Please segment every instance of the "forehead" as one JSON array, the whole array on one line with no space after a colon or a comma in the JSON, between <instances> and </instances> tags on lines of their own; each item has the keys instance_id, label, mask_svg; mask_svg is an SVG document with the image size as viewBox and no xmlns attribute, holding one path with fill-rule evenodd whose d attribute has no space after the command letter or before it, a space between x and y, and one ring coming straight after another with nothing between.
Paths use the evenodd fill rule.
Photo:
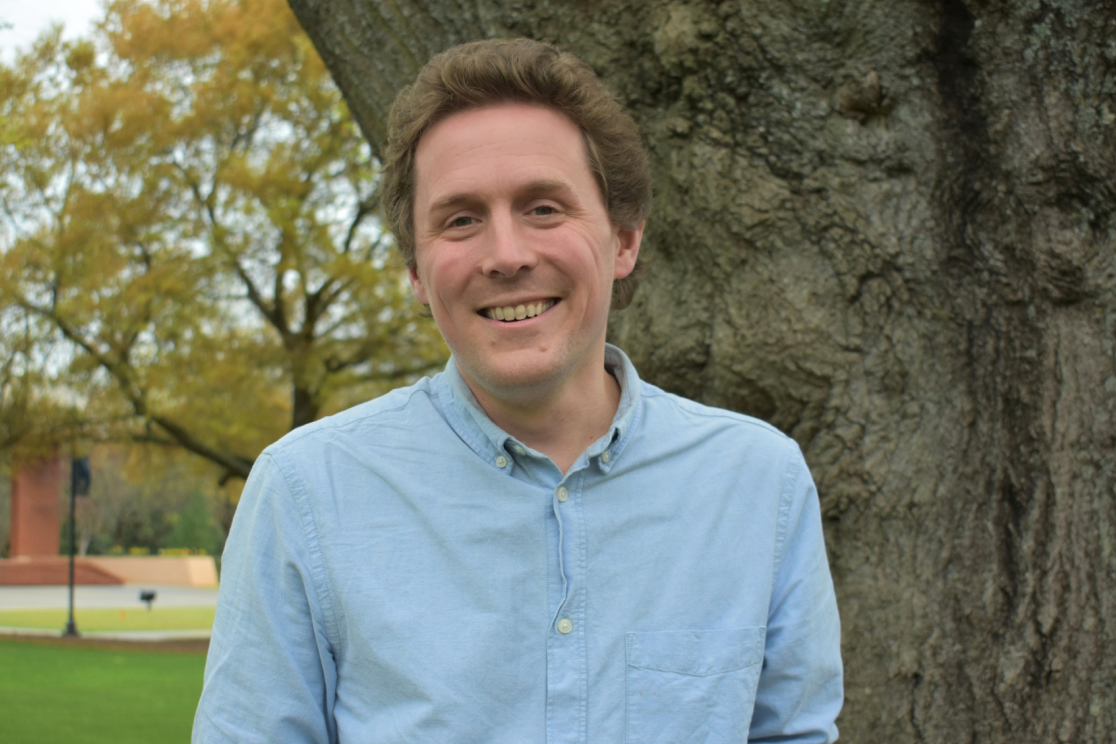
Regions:
<instances>
[{"instance_id":1,"label":"forehead","mask_svg":"<svg viewBox=\"0 0 1116 744\"><path fill-rule=\"evenodd\" d=\"M453 191L488 191L511 187L519 181L564 180L573 188L597 187L589 166L584 138L579 127L563 113L541 105L507 103L466 110L441 120L422 136L415 150L415 186L416 208L442 198Z\"/></svg>"}]
</instances>

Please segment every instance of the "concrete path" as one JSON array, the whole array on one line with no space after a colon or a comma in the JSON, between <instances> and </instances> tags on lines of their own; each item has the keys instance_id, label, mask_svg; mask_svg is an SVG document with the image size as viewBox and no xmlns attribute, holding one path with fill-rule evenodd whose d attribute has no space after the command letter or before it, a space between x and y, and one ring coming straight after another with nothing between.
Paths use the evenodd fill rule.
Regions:
<instances>
[{"instance_id":1,"label":"concrete path","mask_svg":"<svg viewBox=\"0 0 1116 744\"><path fill-rule=\"evenodd\" d=\"M157 594L153 607L216 606L218 591L216 587L210 588L148 585L112 585L108 586L75 586L75 608L130 608L141 609L147 606L139 600L140 589L154 589ZM5 586L0 588L0 610L29 609L65 609L68 605L68 586Z\"/></svg>"},{"instance_id":2,"label":"concrete path","mask_svg":"<svg viewBox=\"0 0 1116 744\"><path fill-rule=\"evenodd\" d=\"M141 644L159 644L172 640L210 640L210 630L126 630L122 631L104 630L83 630L80 637L89 640L124 640ZM61 638L62 630L49 630L45 628L8 628L0 627L0 638Z\"/></svg>"},{"instance_id":3,"label":"concrete path","mask_svg":"<svg viewBox=\"0 0 1116 744\"><path fill-rule=\"evenodd\" d=\"M191 640L209 640L211 636L211 630L180 630L177 631L81 631L81 638L92 640L142 642L154 643L161 642ZM26 628L4 627L0 626L0 637L57 638L61 637L61 630Z\"/></svg>"}]
</instances>

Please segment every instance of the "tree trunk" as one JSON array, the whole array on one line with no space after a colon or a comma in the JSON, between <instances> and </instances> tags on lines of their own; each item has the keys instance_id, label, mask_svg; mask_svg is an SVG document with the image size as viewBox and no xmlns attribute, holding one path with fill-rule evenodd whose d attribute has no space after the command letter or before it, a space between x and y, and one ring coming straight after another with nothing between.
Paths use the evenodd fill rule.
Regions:
<instances>
[{"instance_id":1,"label":"tree trunk","mask_svg":"<svg viewBox=\"0 0 1116 744\"><path fill-rule=\"evenodd\" d=\"M390 100L433 52L480 36L526 36L553 41L592 64L636 116L651 149L657 196L644 243L653 261L631 308L614 316L610 332L648 380L689 397L766 418L800 441L818 483L842 617L847 699L839 725L850 742L1116 742L1116 430L1116 5L1102 0L1024 0L1012 2L830 0L660 1L647 2L292 0L292 5L335 76L374 148L381 146Z\"/></svg>"}]
</instances>

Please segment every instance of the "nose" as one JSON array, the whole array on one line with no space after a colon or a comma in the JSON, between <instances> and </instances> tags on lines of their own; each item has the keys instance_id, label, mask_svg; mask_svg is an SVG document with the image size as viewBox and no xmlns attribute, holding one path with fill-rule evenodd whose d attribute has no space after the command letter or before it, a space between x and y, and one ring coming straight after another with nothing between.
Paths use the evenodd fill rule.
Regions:
<instances>
[{"instance_id":1,"label":"nose","mask_svg":"<svg viewBox=\"0 0 1116 744\"><path fill-rule=\"evenodd\" d=\"M497 277L513 277L521 271L529 270L537 264L537 255L530 245L530 241L526 233L512 216L506 214L492 217L484 234L483 251L480 268L486 276Z\"/></svg>"}]
</instances>

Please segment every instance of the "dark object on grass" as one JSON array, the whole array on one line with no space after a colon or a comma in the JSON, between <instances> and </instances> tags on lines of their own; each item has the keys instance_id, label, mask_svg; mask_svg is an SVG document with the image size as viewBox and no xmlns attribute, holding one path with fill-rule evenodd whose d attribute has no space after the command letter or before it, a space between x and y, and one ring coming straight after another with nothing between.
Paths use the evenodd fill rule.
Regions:
<instances>
[{"instance_id":1,"label":"dark object on grass","mask_svg":"<svg viewBox=\"0 0 1116 744\"><path fill-rule=\"evenodd\" d=\"M157 594L155 590L149 590L145 589L140 591L139 598L142 601L146 603L148 612L152 609L152 603L156 598Z\"/></svg>"}]
</instances>

